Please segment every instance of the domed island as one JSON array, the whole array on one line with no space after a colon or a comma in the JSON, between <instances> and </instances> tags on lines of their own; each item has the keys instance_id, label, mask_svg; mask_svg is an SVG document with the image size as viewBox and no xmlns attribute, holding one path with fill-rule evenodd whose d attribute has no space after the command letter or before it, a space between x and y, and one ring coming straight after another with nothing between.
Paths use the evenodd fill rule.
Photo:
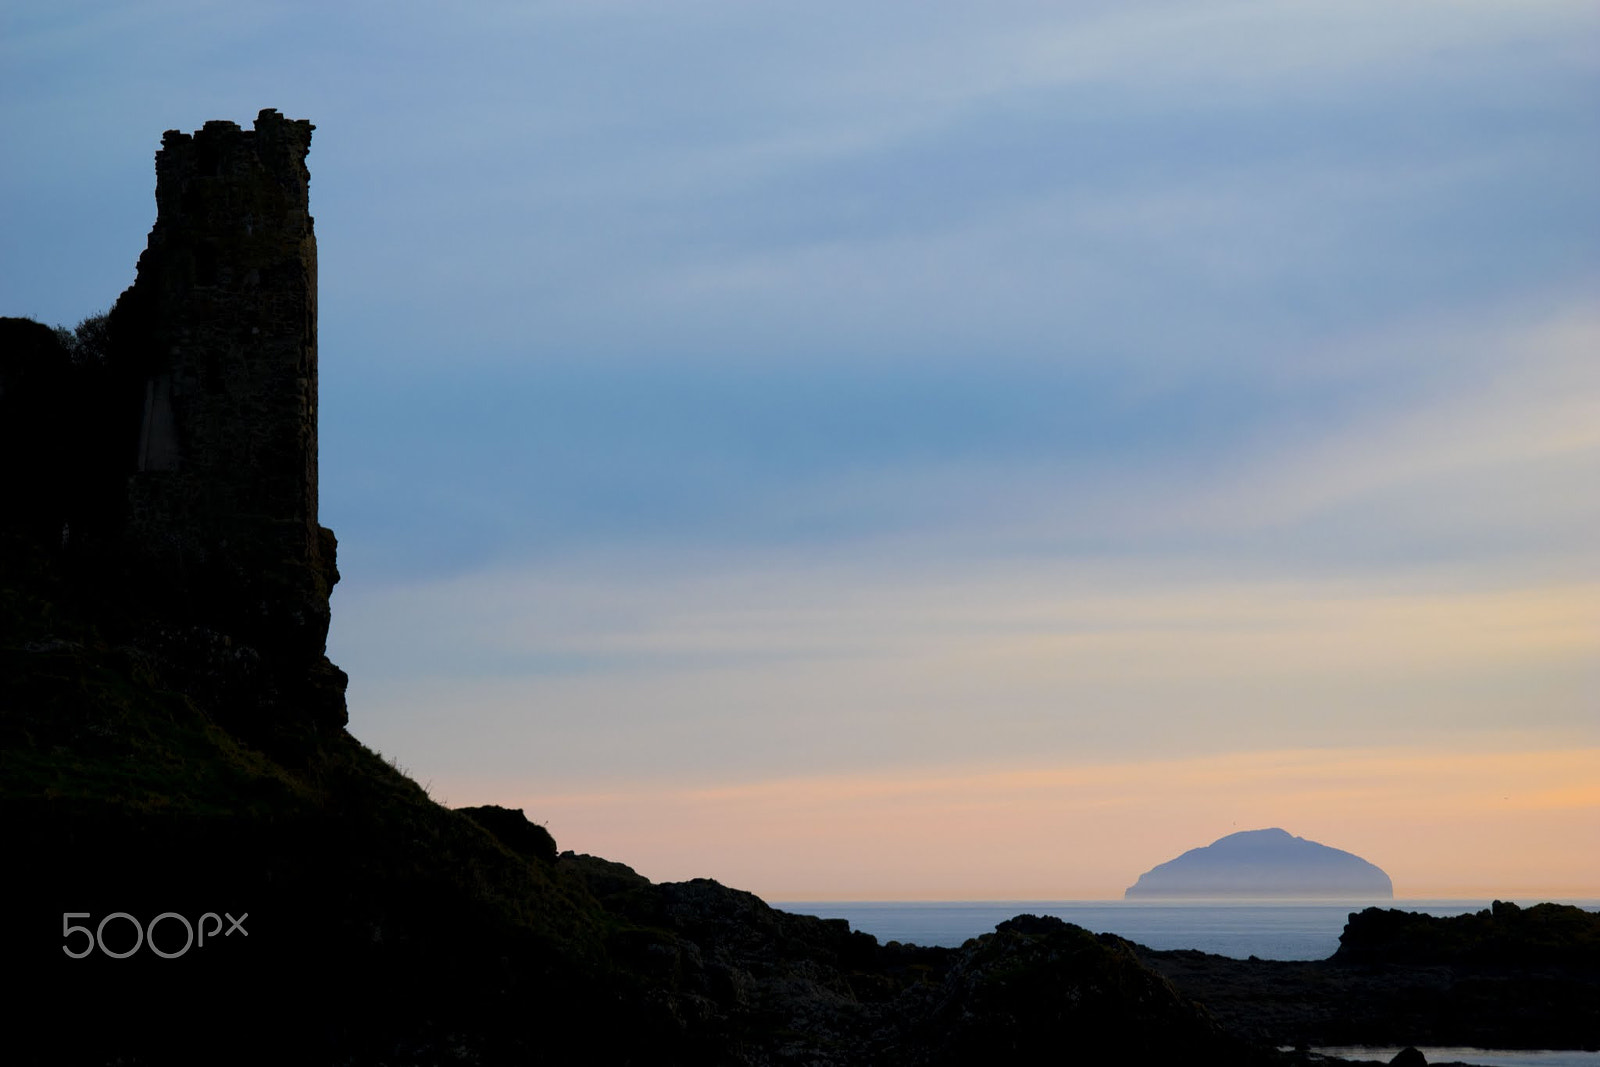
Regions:
<instances>
[{"instance_id":1,"label":"domed island","mask_svg":"<svg viewBox=\"0 0 1600 1067\"><path fill-rule=\"evenodd\" d=\"M1393 899L1392 881L1381 868L1353 854L1290 834L1279 827L1230 834L1205 847L1193 849L1142 874L1125 892L1125 899L1301 898L1373 901Z\"/></svg>"}]
</instances>

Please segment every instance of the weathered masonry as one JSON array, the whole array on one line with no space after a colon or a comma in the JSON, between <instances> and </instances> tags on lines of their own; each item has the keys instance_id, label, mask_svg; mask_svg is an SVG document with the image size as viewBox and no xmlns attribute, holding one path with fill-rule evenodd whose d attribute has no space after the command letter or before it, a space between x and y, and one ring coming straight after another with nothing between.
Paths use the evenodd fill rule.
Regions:
<instances>
[{"instance_id":1,"label":"weathered masonry","mask_svg":"<svg viewBox=\"0 0 1600 1067\"><path fill-rule=\"evenodd\" d=\"M132 287L119 299L111 318L124 410L139 413L128 425L131 446L123 542L151 597L174 616L199 620L283 658L322 657L329 620L328 593L336 578L333 533L318 524L317 373L317 264L306 160L314 126L263 109L249 131L229 121L211 121L193 135L168 130L156 157L158 213Z\"/></svg>"}]
</instances>

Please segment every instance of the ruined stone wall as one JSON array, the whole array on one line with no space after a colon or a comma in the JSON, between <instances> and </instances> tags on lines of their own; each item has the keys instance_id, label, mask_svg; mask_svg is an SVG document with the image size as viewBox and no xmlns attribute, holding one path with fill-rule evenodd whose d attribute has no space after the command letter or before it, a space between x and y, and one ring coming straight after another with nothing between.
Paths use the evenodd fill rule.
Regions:
<instances>
[{"instance_id":1,"label":"ruined stone wall","mask_svg":"<svg viewBox=\"0 0 1600 1067\"><path fill-rule=\"evenodd\" d=\"M328 627L328 591L336 579L333 536L317 521L317 266L306 159L314 126L262 110L250 131L228 121L209 121L195 134L167 131L156 158L158 218L139 261L137 279L113 309L111 321L127 423L127 496L122 540L149 596L163 613L193 619L291 658L322 656Z\"/></svg>"}]
</instances>

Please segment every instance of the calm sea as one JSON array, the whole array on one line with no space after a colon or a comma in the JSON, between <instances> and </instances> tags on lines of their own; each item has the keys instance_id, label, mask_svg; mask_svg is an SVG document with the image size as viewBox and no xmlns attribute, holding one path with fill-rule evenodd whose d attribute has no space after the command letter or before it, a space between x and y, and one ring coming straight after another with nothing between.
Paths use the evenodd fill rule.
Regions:
<instances>
[{"instance_id":1,"label":"calm sea","mask_svg":"<svg viewBox=\"0 0 1600 1067\"><path fill-rule=\"evenodd\" d=\"M997 923L1020 913L1055 916L1098 933L1108 932L1157 950L1192 949L1242 959L1253 955L1264 959L1301 960L1324 959L1335 951L1348 914L1367 905L1348 902L1300 902L1158 903L1116 900L1112 901L888 902L777 902L772 906L792 912L849 920L851 927L875 935L882 943L892 940L923 945L956 947L968 939L993 930ZM1377 905L1444 916L1463 914L1488 908L1489 900L1403 900L1373 902ZM1564 900L1590 910L1600 910L1600 900ZM1517 901L1526 907L1538 901Z\"/></svg>"}]
</instances>

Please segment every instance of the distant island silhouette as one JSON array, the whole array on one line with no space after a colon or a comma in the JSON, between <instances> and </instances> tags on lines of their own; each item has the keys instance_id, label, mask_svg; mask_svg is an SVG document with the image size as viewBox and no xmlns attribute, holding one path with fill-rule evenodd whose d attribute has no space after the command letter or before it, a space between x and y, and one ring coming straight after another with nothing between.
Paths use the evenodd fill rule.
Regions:
<instances>
[{"instance_id":1,"label":"distant island silhouette","mask_svg":"<svg viewBox=\"0 0 1600 1067\"><path fill-rule=\"evenodd\" d=\"M1144 873L1124 892L1125 899L1176 898L1342 898L1368 900L1393 899L1392 881L1381 868L1353 854L1293 835L1278 827L1229 834L1208 846L1192 849Z\"/></svg>"}]
</instances>

